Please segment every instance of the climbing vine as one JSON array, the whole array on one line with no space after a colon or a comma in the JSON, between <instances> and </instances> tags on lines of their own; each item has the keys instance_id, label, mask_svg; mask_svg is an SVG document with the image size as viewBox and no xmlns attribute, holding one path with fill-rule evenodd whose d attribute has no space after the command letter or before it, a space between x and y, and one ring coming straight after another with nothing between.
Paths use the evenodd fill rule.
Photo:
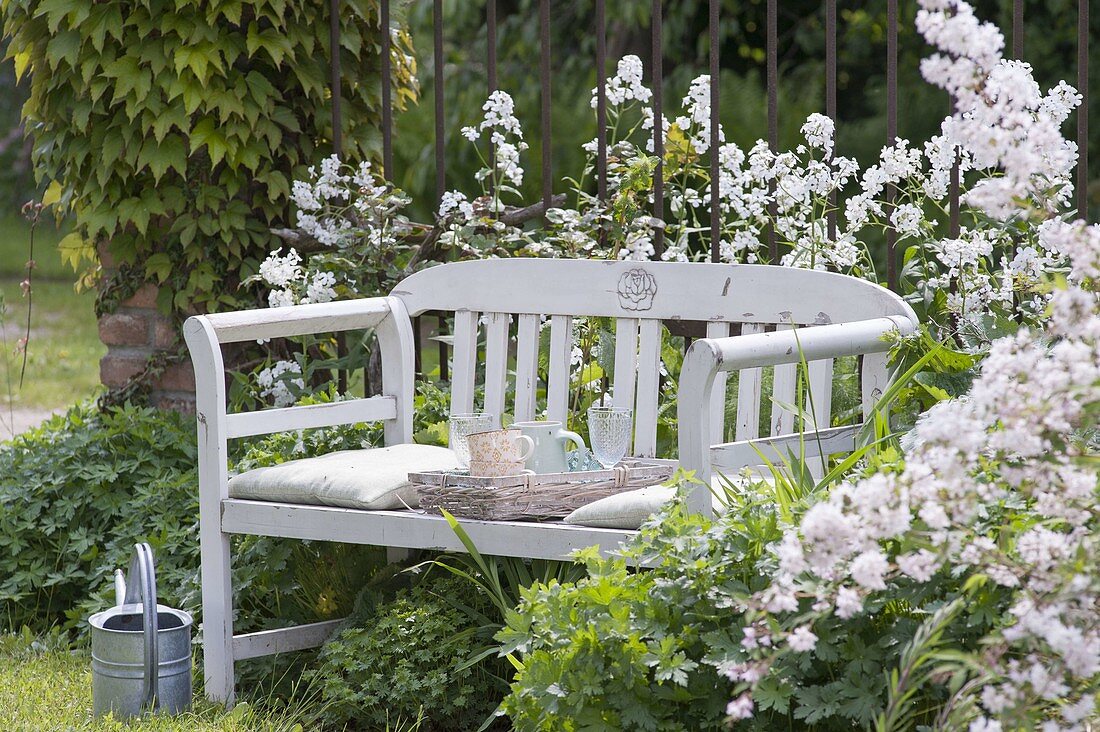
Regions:
<instances>
[{"instance_id":1,"label":"climbing vine","mask_svg":"<svg viewBox=\"0 0 1100 732\"><path fill-rule=\"evenodd\" d=\"M247 299L237 287L277 243L270 231L288 222L290 181L305 176L308 164L332 150L328 4L301 0L206 0L200 3L177 0L0 0L8 49L20 79L29 79L30 97L22 112L34 145L34 172L47 187L46 201L75 220L75 228L60 245L64 256L79 273L95 272L100 251L119 266L105 290L114 293L145 281L161 285L161 307L166 310L209 310L242 306ZM379 12L376 0L344 0L340 26L344 150L358 159L377 158L380 150L381 76ZM398 108L415 99L415 60L399 11L391 28L394 101Z\"/></svg>"}]
</instances>

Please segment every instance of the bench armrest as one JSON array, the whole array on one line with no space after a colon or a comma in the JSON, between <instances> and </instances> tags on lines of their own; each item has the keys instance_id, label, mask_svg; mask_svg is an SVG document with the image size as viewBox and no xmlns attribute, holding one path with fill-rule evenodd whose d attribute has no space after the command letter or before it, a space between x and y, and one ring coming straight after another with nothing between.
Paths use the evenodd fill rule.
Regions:
<instances>
[{"instance_id":1,"label":"bench armrest","mask_svg":"<svg viewBox=\"0 0 1100 732\"><path fill-rule=\"evenodd\" d=\"M684 469L694 470L700 479L709 482L712 414L715 404L713 393L718 373L854 355L883 354L890 349L890 342L884 337L893 332L905 335L915 331L917 325L905 316L890 316L859 321L719 338L705 338L694 341L685 356L679 381L678 408L680 459ZM710 496L701 496L699 506ZM885 367L884 358L878 366Z\"/></svg>"},{"instance_id":2,"label":"bench armrest","mask_svg":"<svg viewBox=\"0 0 1100 732\"><path fill-rule=\"evenodd\" d=\"M292 429L384 419L387 444L411 441L413 380L413 340L411 323L402 301L393 297L373 297L354 300L193 316L185 322L183 330L195 372L197 411L201 430L204 425L214 443L222 443L228 438ZM271 409L245 414L227 414L222 344L335 332L374 328L382 358L382 396L333 404Z\"/></svg>"},{"instance_id":3,"label":"bench armrest","mask_svg":"<svg viewBox=\"0 0 1100 732\"><path fill-rule=\"evenodd\" d=\"M188 323L201 320L207 322L219 343L228 343L359 329L374 328L390 315L399 299L388 297L374 297L361 299L273 308L263 308L198 316L188 319ZM185 335L188 327L185 323Z\"/></svg>"}]
</instances>

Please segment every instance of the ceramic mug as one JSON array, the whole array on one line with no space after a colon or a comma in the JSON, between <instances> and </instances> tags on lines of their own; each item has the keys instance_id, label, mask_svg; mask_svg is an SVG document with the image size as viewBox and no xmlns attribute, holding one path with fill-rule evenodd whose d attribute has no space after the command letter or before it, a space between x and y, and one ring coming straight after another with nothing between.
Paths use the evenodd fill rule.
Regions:
<instances>
[{"instance_id":1,"label":"ceramic mug","mask_svg":"<svg viewBox=\"0 0 1100 732\"><path fill-rule=\"evenodd\" d=\"M480 464L495 463L518 463L522 465L534 452L534 443L532 439L523 435L520 430L513 428L492 430L471 433L467 437L471 468L475 462Z\"/></svg>"},{"instance_id":2,"label":"ceramic mug","mask_svg":"<svg viewBox=\"0 0 1100 732\"><path fill-rule=\"evenodd\" d=\"M526 467L537 474L568 472L566 457L566 444L570 442L581 448L586 448L586 444L581 436L574 432L564 429L562 423L557 421L514 422L511 429L517 429L534 443L533 453L526 459Z\"/></svg>"},{"instance_id":3,"label":"ceramic mug","mask_svg":"<svg viewBox=\"0 0 1100 732\"><path fill-rule=\"evenodd\" d=\"M483 477L496 477L520 475L533 473L526 469L524 461L502 461L496 462L471 460L469 467L469 474L472 476Z\"/></svg>"}]
</instances>

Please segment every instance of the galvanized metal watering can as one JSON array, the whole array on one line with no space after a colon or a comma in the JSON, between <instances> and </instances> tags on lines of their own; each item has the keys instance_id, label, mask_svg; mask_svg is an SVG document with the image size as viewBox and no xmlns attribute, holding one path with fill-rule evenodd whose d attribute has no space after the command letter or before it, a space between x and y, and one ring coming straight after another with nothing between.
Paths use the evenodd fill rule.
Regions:
<instances>
[{"instance_id":1,"label":"galvanized metal watering can","mask_svg":"<svg viewBox=\"0 0 1100 732\"><path fill-rule=\"evenodd\" d=\"M156 582L152 549L147 543L136 544L127 579L123 579L121 571L116 569L115 580L117 606L91 616L89 620L91 630L94 714L98 717L111 712L117 719L126 719L149 710L178 714L190 708L192 696L191 661L191 630L193 619L189 613L157 604Z\"/></svg>"}]
</instances>

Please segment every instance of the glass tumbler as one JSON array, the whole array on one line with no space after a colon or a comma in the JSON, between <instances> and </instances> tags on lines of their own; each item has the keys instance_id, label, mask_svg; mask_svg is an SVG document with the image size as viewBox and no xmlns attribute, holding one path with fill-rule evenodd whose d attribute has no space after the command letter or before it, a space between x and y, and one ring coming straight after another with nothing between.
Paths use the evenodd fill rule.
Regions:
<instances>
[{"instance_id":1,"label":"glass tumbler","mask_svg":"<svg viewBox=\"0 0 1100 732\"><path fill-rule=\"evenodd\" d=\"M469 469L470 453L467 438L470 434L494 429L496 425L493 416L488 413L461 413L451 415L449 419L449 438L448 445L457 457L460 469Z\"/></svg>"},{"instance_id":2,"label":"glass tumbler","mask_svg":"<svg viewBox=\"0 0 1100 732\"><path fill-rule=\"evenodd\" d=\"M632 434L632 410L628 408L604 407L592 407L587 411L591 448L594 456L605 469L610 469L623 459L629 450Z\"/></svg>"}]
</instances>

